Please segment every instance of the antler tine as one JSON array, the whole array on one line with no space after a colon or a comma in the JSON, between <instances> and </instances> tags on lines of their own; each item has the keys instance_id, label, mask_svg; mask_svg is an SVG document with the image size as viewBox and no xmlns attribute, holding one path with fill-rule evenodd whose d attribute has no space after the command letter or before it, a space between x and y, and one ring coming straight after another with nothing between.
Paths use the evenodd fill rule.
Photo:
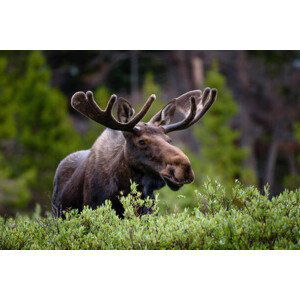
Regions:
<instances>
[{"instance_id":1,"label":"antler tine","mask_svg":"<svg viewBox=\"0 0 300 300\"><path fill-rule=\"evenodd\" d=\"M95 101L93 94L90 90L86 93L82 92L78 92L74 94L71 100L71 106L82 114L99 123L107 127L114 129L118 129L122 124L115 120L111 114L112 107L117 99L117 95L112 95L109 101L105 110L102 110Z\"/></svg>"},{"instance_id":2,"label":"antler tine","mask_svg":"<svg viewBox=\"0 0 300 300\"><path fill-rule=\"evenodd\" d=\"M212 105L216 99L217 97L217 89L214 88L210 90L209 88L206 88L203 94L202 99L204 105L202 109L198 112L197 113L195 117L192 121L188 126L188 127L194 124L199 121Z\"/></svg>"},{"instance_id":3,"label":"antler tine","mask_svg":"<svg viewBox=\"0 0 300 300\"><path fill-rule=\"evenodd\" d=\"M113 117L112 115L112 111L115 101L116 103L117 97L114 93L110 98L110 99L105 109L105 113L110 116ZM117 120L114 121L118 122Z\"/></svg>"},{"instance_id":4,"label":"antler tine","mask_svg":"<svg viewBox=\"0 0 300 300\"><path fill-rule=\"evenodd\" d=\"M127 123L121 123L114 118L112 114L112 110L115 103L117 99L117 95L112 95L107 105L105 110L100 109L100 108L95 101L92 92L88 91L87 93L82 92L78 92L73 95L71 102L72 107L78 111L82 114L90 118L100 124L112 129L116 130L132 132L135 126L145 115L149 109L151 105L155 99L155 95L151 95L146 102L140 112Z\"/></svg>"},{"instance_id":5,"label":"antler tine","mask_svg":"<svg viewBox=\"0 0 300 300\"><path fill-rule=\"evenodd\" d=\"M186 97L186 95L190 93L194 93L194 91L185 94L173 100L168 104L174 103L177 110L186 115L186 118L181 121L174 124L162 125L166 133L173 131L183 130L189 127L199 121L212 105L216 99L217 95L217 90L215 89L206 88L201 96L201 91L196 91L199 94L190 96L190 108L186 107L186 102L183 102L184 98L181 97Z\"/></svg>"},{"instance_id":6,"label":"antler tine","mask_svg":"<svg viewBox=\"0 0 300 300\"><path fill-rule=\"evenodd\" d=\"M166 133L173 131L181 130L187 128L192 120L193 120L196 114L197 107L196 104L196 100L194 96L193 96L191 97L190 98L190 110L188 116L184 119L183 120L176 123L167 125L163 125L162 127Z\"/></svg>"},{"instance_id":7,"label":"antler tine","mask_svg":"<svg viewBox=\"0 0 300 300\"><path fill-rule=\"evenodd\" d=\"M87 95L83 92L77 92L72 96L71 101L71 106L79 112L84 115L92 119L97 122L98 122L98 114L102 112L103 112L96 103L93 98L93 94L91 92L87 92Z\"/></svg>"},{"instance_id":8,"label":"antler tine","mask_svg":"<svg viewBox=\"0 0 300 300\"><path fill-rule=\"evenodd\" d=\"M153 93L147 100L146 102L140 111L127 123L124 124L129 125L134 127L144 116L145 116L153 102L156 98L156 97Z\"/></svg>"}]
</instances>

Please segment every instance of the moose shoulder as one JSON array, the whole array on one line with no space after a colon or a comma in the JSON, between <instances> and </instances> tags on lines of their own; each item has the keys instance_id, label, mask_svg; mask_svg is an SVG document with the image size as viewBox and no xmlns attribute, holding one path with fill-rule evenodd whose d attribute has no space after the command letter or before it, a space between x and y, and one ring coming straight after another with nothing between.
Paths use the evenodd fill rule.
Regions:
<instances>
[{"instance_id":1,"label":"moose shoulder","mask_svg":"<svg viewBox=\"0 0 300 300\"><path fill-rule=\"evenodd\" d=\"M167 134L173 131L185 129L197 122L207 111L216 99L217 93L216 89L206 88L203 93L199 90L190 91L171 101L160 111L154 115L148 123L141 122L156 97L152 94L138 113L134 115L134 110L126 100L112 95L105 110L101 110L94 100L92 92L76 92L71 99L71 105L82 114L107 127L95 142L91 149L75 152L66 157L58 166L54 179L54 187L52 199L52 211L55 216L61 216L66 209L75 209L82 210L85 205L95 208L104 203L106 199L110 199L113 207L121 218L124 210L119 199L121 190L126 196L130 191L130 181L136 182L143 198L149 197L153 198L153 192L166 185L173 190L177 190L185 184L194 181L194 174L188 157L178 148L171 144L171 140ZM184 116L182 120L175 123L171 122L176 111ZM112 110L116 102L117 108L117 120L112 114ZM141 213L151 213L150 209L142 208Z\"/></svg>"}]
</instances>

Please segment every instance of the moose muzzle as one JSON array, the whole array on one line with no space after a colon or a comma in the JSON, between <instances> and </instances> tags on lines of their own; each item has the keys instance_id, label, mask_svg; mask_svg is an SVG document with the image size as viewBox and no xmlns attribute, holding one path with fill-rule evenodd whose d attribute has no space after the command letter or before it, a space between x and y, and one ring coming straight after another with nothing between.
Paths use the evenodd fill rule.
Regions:
<instances>
[{"instance_id":1,"label":"moose muzzle","mask_svg":"<svg viewBox=\"0 0 300 300\"><path fill-rule=\"evenodd\" d=\"M170 160L169 161L164 169L161 173L161 175L163 179L169 187L173 190L178 190L185 184L192 183L194 180L194 173L191 167L191 165L187 157L182 153L184 155L176 156Z\"/></svg>"}]
</instances>

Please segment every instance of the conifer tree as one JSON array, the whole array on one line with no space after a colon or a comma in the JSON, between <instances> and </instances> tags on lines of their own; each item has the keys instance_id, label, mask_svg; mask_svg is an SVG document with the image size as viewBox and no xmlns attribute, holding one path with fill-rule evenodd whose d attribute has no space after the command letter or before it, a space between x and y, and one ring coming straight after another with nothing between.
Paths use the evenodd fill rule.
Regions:
<instances>
[{"instance_id":1,"label":"conifer tree","mask_svg":"<svg viewBox=\"0 0 300 300\"><path fill-rule=\"evenodd\" d=\"M14 55L10 53L5 57L2 56L0 63L0 81L1 89L0 104L5 107L5 112L1 111L1 129L0 134L2 150L2 155L4 159L9 179L17 179L24 174L30 177L30 187L31 195L36 201L40 201L44 200L50 203L50 197L52 190L52 182L56 166L67 154L75 150L79 147L79 141L78 136L72 126L68 116L66 99L59 91L51 86L51 73L41 52L37 51L31 51L26 53L18 62L14 62ZM10 146L10 151L4 151L3 146L7 141ZM10 69L14 70L11 74L6 72L7 64L11 65Z\"/></svg>"},{"instance_id":2,"label":"conifer tree","mask_svg":"<svg viewBox=\"0 0 300 300\"><path fill-rule=\"evenodd\" d=\"M14 100L14 90L12 82L16 82L16 77L13 81L13 72L9 66L9 61L5 54L1 53L0 60L0 104L1 108L0 113L0 211L4 214L10 213L10 210L16 208L25 208L30 198L30 193L29 184L34 175L32 171L19 172L17 175L13 176L13 170L11 161L8 158L8 153L12 154L16 140L17 128L15 120L15 113L17 109L17 104Z\"/></svg>"},{"instance_id":3,"label":"conifer tree","mask_svg":"<svg viewBox=\"0 0 300 300\"><path fill-rule=\"evenodd\" d=\"M209 111L197 126L193 127L196 138L200 144L200 154L193 158L193 164L196 168L197 174L203 174L199 183L203 181L206 176L219 179L225 185L229 187L233 184L235 179L238 179L251 184L255 182L254 176L252 171L244 167L243 163L247 155L247 149L239 147L238 142L240 132L232 128L230 123L232 119L238 112L238 108L236 103L230 90L226 85L226 78L219 72L217 63L214 63L211 69L208 71L205 82L205 86L217 88L218 92L218 98Z\"/></svg>"}]
</instances>

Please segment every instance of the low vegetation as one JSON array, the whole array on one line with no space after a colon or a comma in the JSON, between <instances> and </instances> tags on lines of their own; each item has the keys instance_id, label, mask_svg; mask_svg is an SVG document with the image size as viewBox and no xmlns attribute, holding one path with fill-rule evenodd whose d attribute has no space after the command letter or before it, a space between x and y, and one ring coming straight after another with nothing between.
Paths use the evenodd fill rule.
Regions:
<instances>
[{"instance_id":1,"label":"low vegetation","mask_svg":"<svg viewBox=\"0 0 300 300\"><path fill-rule=\"evenodd\" d=\"M132 192L128 197L120 197L126 209L124 219L118 218L107 200L106 205L94 210L87 208L81 213L74 211L67 213L66 219L55 219L50 216L41 216L39 207L32 216L24 216L20 215L15 218L0 218L0 249L7 249L300 249L300 190L284 192L270 200L267 186L262 194L254 187L244 187L238 182L228 191L216 181L208 180L204 184L201 190L195 190L194 195L197 206L178 212L164 213L159 210L159 202L165 201L158 196L152 204L150 200L144 201L140 200L135 184L132 185ZM136 213L140 205L153 205L154 214L140 217ZM173 201L182 201L178 198Z\"/></svg>"}]
</instances>

